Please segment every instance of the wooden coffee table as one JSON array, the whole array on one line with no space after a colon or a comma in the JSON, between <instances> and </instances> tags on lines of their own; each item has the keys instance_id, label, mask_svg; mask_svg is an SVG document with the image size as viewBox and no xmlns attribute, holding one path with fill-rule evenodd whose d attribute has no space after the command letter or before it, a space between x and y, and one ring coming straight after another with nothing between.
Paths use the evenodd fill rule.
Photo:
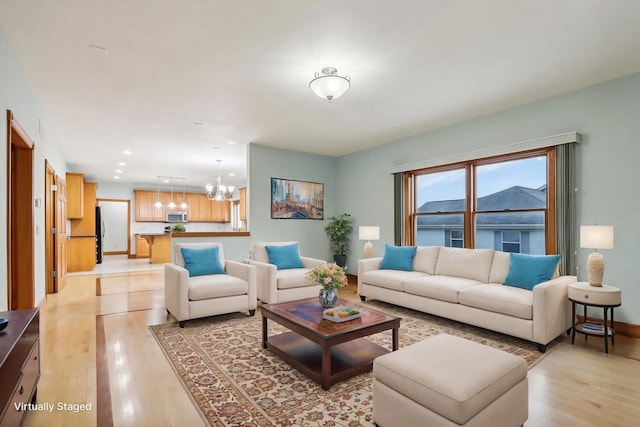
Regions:
<instances>
[{"instance_id":1,"label":"wooden coffee table","mask_svg":"<svg viewBox=\"0 0 640 427\"><path fill-rule=\"evenodd\" d=\"M333 384L364 372L371 370L374 358L398 349L398 331L401 319L356 303L339 299L337 305L355 307L360 307L362 315L360 318L340 323L333 322L322 318L323 309L316 298L275 304L262 304L261 309L263 320L263 348L271 350L286 362L318 383L326 390ZM392 329L392 351L363 337ZM268 336L267 319L271 319L292 331L275 335Z\"/></svg>"}]
</instances>

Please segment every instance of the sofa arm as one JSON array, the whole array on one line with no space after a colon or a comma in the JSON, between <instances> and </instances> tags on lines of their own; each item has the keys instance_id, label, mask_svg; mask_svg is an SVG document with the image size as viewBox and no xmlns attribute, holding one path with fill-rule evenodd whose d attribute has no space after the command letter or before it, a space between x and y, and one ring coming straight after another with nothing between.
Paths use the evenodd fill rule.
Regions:
<instances>
[{"instance_id":1,"label":"sofa arm","mask_svg":"<svg viewBox=\"0 0 640 427\"><path fill-rule=\"evenodd\" d=\"M166 263L164 266L164 283L165 305L168 311L179 321L190 319L189 312L189 298L188 294L189 288L189 274L186 269L174 264Z\"/></svg>"},{"instance_id":2,"label":"sofa arm","mask_svg":"<svg viewBox=\"0 0 640 427\"><path fill-rule=\"evenodd\" d=\"M265 303L273 303L277 302L277 269L275 265L253 260L247 260L248 264L254 266L256 270L256 275L257 297L260 300Z\"/></svg>"},{"instance_id":3,"label":"sofa arm","mask_svg":"<svg viewBox=\"0 0 640 427\"><path fill-rule=\"evenodd\" d=\"M257 306L257 274L255 266L231 260L225 260L226 274L240 278L248 283L248 287L249 309L255 309Z\"/></svg>"},{"instance_id":4,"label":"sofa arm","mask_svg":"<svg viewBox=\"0 0 640 427\"><path fill-rule=\"evenodd\" d=\"M577 281L577 276L561 276L551 280L541 283L533 287L533 341L545 345L566 331L572 325L570 305L568 298L568 285Z\"/></svg>"},{"instance_id":5,"label":"sofa arm","mask_svg":"<svg viewBox=\"0 0 640 427\"><path fill-rule=\"evenodd\" d=\"M358 286L357 291L360 296L363 297L366 296L362 294L362 275L368 271L376 270L379 269L383 258L381 257L376 257L374 258L362 259L358 260Z\"/></svg>"},{"instance_id":6,"label":"sofa arm","mask_svg":"<svg viewBox=\"0 0 640 427\"><path fill-rule=\"evenodd\" d=\"M316 267L322 267L327 265L327 262L324 260L316 259L314 258L304 257L300 256L304 268L306 268L310 269Z\"/></svg>"}]
</instances>

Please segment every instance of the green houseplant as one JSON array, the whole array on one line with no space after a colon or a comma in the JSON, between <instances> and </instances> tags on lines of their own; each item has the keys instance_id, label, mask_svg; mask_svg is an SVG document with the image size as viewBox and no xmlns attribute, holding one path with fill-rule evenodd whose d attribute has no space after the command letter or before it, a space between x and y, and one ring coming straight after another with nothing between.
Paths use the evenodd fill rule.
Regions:
<instances>
[{"instance_id":1,"label":"green houseplant","mask_svg":"<svg viewBox=\"0 0 640 427\"><path fill-rule=\"evenodd\" d=\"M346 264L346 255L349 250L350 236L353 230L351 215L346 212L338 217L333 217L329 218L329 223L325 228L325 232L328 234L334 256L334 260L339 266L344 267Z\"/></svg>"}]
</instances>

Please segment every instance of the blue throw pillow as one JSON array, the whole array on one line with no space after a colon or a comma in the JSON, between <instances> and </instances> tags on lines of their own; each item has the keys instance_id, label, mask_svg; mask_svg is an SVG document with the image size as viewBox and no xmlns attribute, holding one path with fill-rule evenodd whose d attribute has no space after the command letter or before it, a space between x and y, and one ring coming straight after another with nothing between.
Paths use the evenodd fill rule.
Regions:
<instances>
[{"instance_id":1,"label":"blue throw pillow","mask_svg":"<svg viewBox=\"0 0 640 427\"><path fill-rule=\"evenodd\" d=\"M219 254L219 247L215 246L214 247L198 248L181 248L181 252L184 260L185 269L187 269L190 277L215 274L225 274L225 272L220 261Z\"/></svg>"},{"instance_id":2,"label":"blue throw pillow","mask_svg":"<svg viewBox=\"0 0 640 427\"><path fill-rule=\"evenodd\" d=\"M276 265L277 269L280 270L298 268L304 268L299 253L299 248L298 243L288 245L281 245L265 246L268 256L270 264Z\"/></svg>"},{"instance_id":3,"label":"blue throw pillow","mask_svg":"<svg viewBox=\"0 0 640 427\"><path fill-rule=\"evenodd\" d=\"M412 271L413 265L413 260L415 256L417 248L416 246L394 246L386 244L382 262L381 263L380 269L388 269L395 270Z\"/></svg>"},{"instance_id":4,"label":"blue throw pillow","mask_svg":"<svg viewBox=\"0 0 640 427\"><path fill-rule=\"evenodd\" d=\"M536 285L552 279L557 266L560 259L560 255L530 255L515 253L510 253L510 264L508 273L503 284L530 290Z\"/></svg>"}]
</instances>

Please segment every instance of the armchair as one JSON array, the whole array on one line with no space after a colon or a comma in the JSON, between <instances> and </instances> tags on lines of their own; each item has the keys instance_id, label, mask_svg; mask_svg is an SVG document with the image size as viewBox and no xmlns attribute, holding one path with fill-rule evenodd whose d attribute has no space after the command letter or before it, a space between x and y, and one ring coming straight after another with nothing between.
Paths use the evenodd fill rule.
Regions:
<instances>
[{"instance_id":1,"label":"armchair","mask_svg":"<svg viewBox=\"0 0 640 427\"><path fill-rule=\"evenodd\" d=\"M240 311L248 311L250 316L254 316L257 305L256 268L252 266L235 261L225 260L222 243L213 242L204 242L200 243L184 243L176 244L174 249L175 263L164 263L165 301L167 312L172 314L179 322L180 327L183 328L186 320ZM211 274L191 275L185 264L181 248L200 249L217 248L220 263L219 267L224 274ZM193 269L193 264L189 258L189 267Z\"/></svg>"},{"instance_id":2,"label":"armchair","mask_svg":"<svg viewBox=\"0 0 640 427\"><path fill-rule=\"evenodd\" d=\"M297 247L297 242L290 241L288 242L261 242L253 244L249 260L246 261L251 265L256 267L258 299L265 303L277 303L319 296L321 286L306 279L305 275L313 267L326 265L327 261L300 256ZM301 268L292 268L280 269L270 261L267 246L289 246L296 245L293 250L301 262Z\"/></svg>"}]
</instances>

